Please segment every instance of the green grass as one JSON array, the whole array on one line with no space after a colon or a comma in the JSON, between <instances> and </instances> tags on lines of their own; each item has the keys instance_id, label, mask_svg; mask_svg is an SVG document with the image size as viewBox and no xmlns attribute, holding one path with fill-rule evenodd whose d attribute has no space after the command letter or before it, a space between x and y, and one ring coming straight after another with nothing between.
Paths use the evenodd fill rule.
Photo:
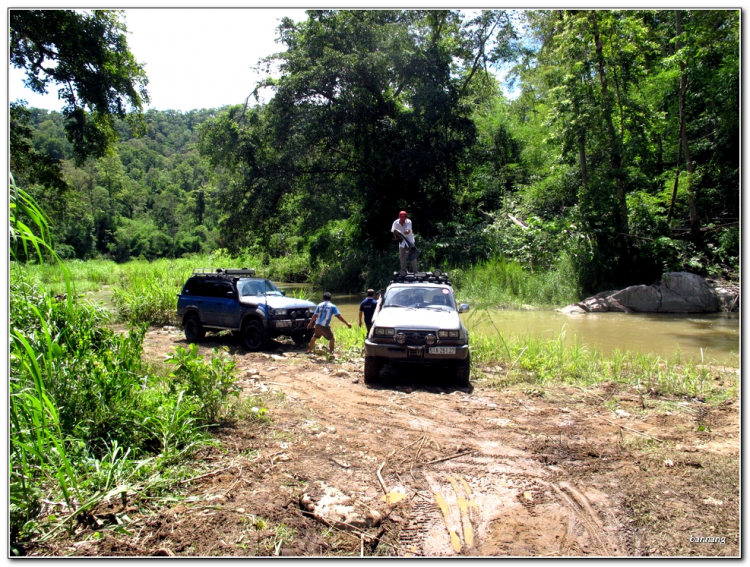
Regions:
<instances>
[{"instance_id":1,"label":"green grass","mask_svg":"<svg viewBox=\"0 0 750 567\"><path fill-rule=\"evenodd\" d=\"M679 351L669 358L617 350L607 356L597 349L583 346L574 338L569 345L564 333L553 339L544 340L526 335L485 334L471 333L472 379L475 383L483 382L490 387L502 388L514 384L522 383L534 386L572 386L587 387L606 382L613 382L645 395L663 395L696 398L717 403L737 396L739 387L738 364L718 364L684 359ZM357 360L364 356L364 330L355 325L351 329L334 323L337 361Z\"/></svg>"},{"instance_id":2,"label":"green grass","mask_svg":"<svg viewBox=\"0 0 750 567\"><path fill-rule=\"evenodd\" d=\"M132 324L147 323L153 325L176 324L176 307L177 295L194 268L237 267L256 267L257 275L279 281L300 281L300 257L272 259L264 266L261 259L246 255L231 256L219 251L210 255L200 255L177 259L161 259L153 261L136 260L121 264L109 260L65 261L60 264L31 264L21 265L14 262L11 266L11 278L25 281L55 295L67 293L64 269L69 272L73 285L73 293L80 296L89 292L99 292L107 285L112 291L112 302L119 320ZM301 297L307 293L304 289L295 293Z\"/></svg>"},{"instance_id":3,"label":"green grass","mask_svg":"<svg viewBox=\"0 0 750 567\"><path fill-rule=\"evenodd\" d=\"M580 299L575 276L570 261L566 258L562 258L553 270L537 273L522 268L519 264L500 257L496 257L469 269L460 269L448 270L458 295L469 300L478 307L493 307L516 308L524 304L546 307L567 305Z\"/></svg>"},{"instance_id":4,"label":"green grass","mask_svg":"<svg viewBox=\"0 0 750 567\"><path fill-rule=\"evenodd\" d=\"M555 339L545 340L525 335L471 335L473 365L491 369L489 383L498 387L520 382L537 385L555 385L590 386L606 382L618 383L643 394L684 396L718 401L737 396L739 383L736 368L732 365L705 364L692 360L683 361L679 351L670 359L637 353L616 351L607 356L597 349L583 346L574 338L572 345L566 345L564 332Z\"/></svg>"},{"instance_id":5,"label":"green grass","mask_svg":"<svg viewBox=\"0 0 750 567\"><path fill-rule=\"evenodd\" d=\"M215 351L206 361L193 349L178 348L164 365L145 365L142 359L145 324L135 325L124 335L109 328L110 313L99 306L73 298L63 302L16 277L10 285L10 535L12 543L51 537L61 530L74 530L78 518L87 516L104 499L150 496L175 487L191 470L188 459L199 448L214 443L206 427L243 412L228 400L238 397L233 360ZM244 410L258 425L268 421L267 409L256 399L253 406ZM44 502L62 502L62 512L43 514Z\"/></svg>"}]
</instances>

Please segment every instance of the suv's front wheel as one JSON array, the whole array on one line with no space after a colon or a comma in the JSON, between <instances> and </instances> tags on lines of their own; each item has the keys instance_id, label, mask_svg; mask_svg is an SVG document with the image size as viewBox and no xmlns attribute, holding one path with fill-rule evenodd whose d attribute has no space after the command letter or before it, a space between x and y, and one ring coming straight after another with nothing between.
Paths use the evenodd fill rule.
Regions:
<instances>
[{"instance_id":1,"label":"suv's front wheel","mask_svg":"<svg viewBox=\"0 0 750 567\"><path fill-rule=\"evenodd\" d=\"M186 340L190 343L201 341L205 336L205 330L197 314L194 313L187 316L184 321L184 329Z\"/></svg>"},{"instance_id":2,"label":"suv's front wheel","mask_svg":"<svg viewBox=\"0 0 750 567\"><path fill-rule=\"evenodd\" d=\"M365 356L364 371L364 380L365 384L371 384L378 381L383 364L383 360L381 358L374 356Z\"/></svg>"},{"instance_id":3,"label":"suv's front wheel","mask_svg":"<svg viewBox=\"0 0 750 567\"><path fill-rule=\"evenodd\" d=\"M313 330L307 330L305 331L299 331L292 334L291 336L295 344L298 346L309 343L313 335Z\"/></svg>"},{"instance_id":4,"label":"suv's front wheel","mask_svg":"<svg viewBox=\"0 0 750 567\"><path fill-rule=\"evenodd\" d=\"M456 364L456 370L455 379L458 385L464 387L468 387L470 384L470 368L471 364L470 357L470 353L467 353L466 359L462 360L458 360Z\"/></svg>"},{"instance_id":5,"label":"suv's front wheel","mask_svg":"<svg viewBox=\"0 0 750 567\"><path fill-rule=\"evenodd\" d=\"M262 322L257 320L249 320L243 327L241 331L242 339L246 347L250 350L259 350L266 347L268 340L268 336Z\"/></svg>"}]
</instances>

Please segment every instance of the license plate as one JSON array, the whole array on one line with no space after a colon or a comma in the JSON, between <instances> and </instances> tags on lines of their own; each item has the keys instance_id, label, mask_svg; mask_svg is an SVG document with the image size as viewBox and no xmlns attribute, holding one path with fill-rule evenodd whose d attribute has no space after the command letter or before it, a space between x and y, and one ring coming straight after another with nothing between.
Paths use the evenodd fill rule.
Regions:
<instances>
[{"instance_id":1,"label":"license plate","mask_svg":"<svg viewBox=\"0 0 750 567\"><path fill-rule=\"evenodd\" d=\"M432 354L455 354L456 350L455 351L455 347L430 347L429 351L431 355Z\"/></svg>"},{"instance_id":2,"label":"license plate","mask_svg":"<svg viewBox=\"0 0 750 567\"><path fill-rule=\"evenodd\" d=\"M280 320L275 322L276 329L277 328L286 328L291 327L292 323L290 320Z\"/></svg>"}]
</instances>

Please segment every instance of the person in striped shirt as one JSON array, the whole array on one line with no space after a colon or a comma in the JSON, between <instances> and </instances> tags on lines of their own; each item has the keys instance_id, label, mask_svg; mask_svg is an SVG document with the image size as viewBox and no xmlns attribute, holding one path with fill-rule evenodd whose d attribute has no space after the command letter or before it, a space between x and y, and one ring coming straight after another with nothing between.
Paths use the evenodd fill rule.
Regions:
<instances>
[{"instance_id":1,"label":"person in striped shirt","mask_svg":"<svg viewBox=\"0 0 750 567\"><path fill-rule=\"evenodd\" d=\"M312 318L307 327L309 330L314 324L315 330L307 351L308 355L312 353L317 339L321 337L326 337L329 341L329 351L332 355L335 345L335 338L330 326L331 321L334 315L351 329L351 326L341 315L337 307L331 301L331 296L330 292L324 292L323 297L324 301L317 306Z\"/></svg>"}]
</instances>

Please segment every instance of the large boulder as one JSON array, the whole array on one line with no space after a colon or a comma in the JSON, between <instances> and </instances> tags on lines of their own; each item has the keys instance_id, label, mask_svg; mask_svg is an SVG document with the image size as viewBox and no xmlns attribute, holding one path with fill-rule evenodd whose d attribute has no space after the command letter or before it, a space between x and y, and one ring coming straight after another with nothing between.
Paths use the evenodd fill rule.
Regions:
<instances>
[{"instance_id":1,"label":"large boulder","mask_svg":"<svg viewBox=\"0 0 750 567\"><path fill-rule=\"evenodd\" d=\"M658 289L652 286L642 285L630 286L614 294L610 297L631 311L640 312L658 312L661 304L661 295Z\"/></svg>"},{"instance_id":2,"label":"large boulder","mask_svg":"<svg viewBox=\"0 0 750 567\"><path fill-rule=\"evenodd\" d=\"M686 272L671 272L663 275L660 285L661 301L659 312L668 313L697 313L701 312L708 313L720 311L720 303L714 290L702 277Z\"/></svg>"},{"instance_id":3,"label":"large boulder","mask_svg":"<svg viewBox=\"0 0 750 567\"><path fill-rule=\"evenodd\" d=\"M638 312L661 313L710 313L719 311L722 305L732 301L730 309L738 304L738 300L730 300L721 295L707 282L699 276L685 272L671 272L664 274L659 284L631 286L619 291L606 291L564 308L558 311L569 314L596 312Z\"/></svg>"}]
</instances>

